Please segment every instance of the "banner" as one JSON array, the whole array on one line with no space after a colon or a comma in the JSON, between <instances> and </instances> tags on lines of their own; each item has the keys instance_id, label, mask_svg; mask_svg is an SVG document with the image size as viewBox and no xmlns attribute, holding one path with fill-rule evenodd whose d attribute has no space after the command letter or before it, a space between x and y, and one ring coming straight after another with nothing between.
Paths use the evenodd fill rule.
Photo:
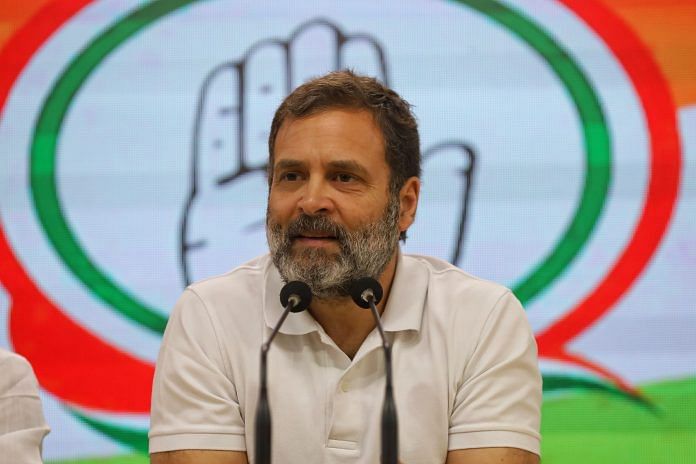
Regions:
<instances>
[{"instance_id":1,"label":"banner","mask_svg":"<svg viewBox=\"0 0 696 464\"><path fill-rule=\"evenodd\" d=\"M265 231L267 140L273 112L285 95L308 78L343 67L380 78L412 104L420 126L423 160L423 185L417 219L402 250L442 257L474 275L509 286L524 305L538 341L544 384L542 447L544 463L635 462L691 462L696 443L696 78L696 7L692 2L559 0L361 1L290 2L205 0L59 1L35 0L0 7L5 32L0 37L0 344L26 356L37 374L51 432L43 447L46 462L147 462L147 428L154 363L170 309L187 283L226 271L266 251Z\"/></svg>"}]
</instances>

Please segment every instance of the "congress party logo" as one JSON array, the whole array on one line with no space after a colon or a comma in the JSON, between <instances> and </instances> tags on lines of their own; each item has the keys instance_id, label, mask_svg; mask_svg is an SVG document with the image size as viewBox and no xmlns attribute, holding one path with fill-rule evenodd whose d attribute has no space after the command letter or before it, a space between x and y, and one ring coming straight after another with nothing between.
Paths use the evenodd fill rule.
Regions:
<instances>
[{"instance_id":1,"label":"congress party logo","mask_svg":"<svg viewBox=\"0 0 696 464\"><path fill-rule=\"evenodd\" d=\"M0 58L12 67L0 85L4 182L0 208L0 280L11 298L9 332L14 348L32 361L41 385L87 425L120 442L144 451L154 360L173 300L187 283L228 269L265 251L266 142L273 110L290 90L311 76L346 67L379 77L412 102L421 127L424 175L421 206L404 251L438 256L481 276L506 283L526 306L539 343L547 392L590 387L639 402L643 399L620 375L568 348L570 344L611 310L643 272L669 224L678 186L680 155L673 103L653 60L630 30L598 4L568 0L541 7L528 1L395 2L378 8L371 2L326 2L284 8L262 2L159 1L144 4L76 3L59 11L45 10L10 42Z\"/></svg>"},{"instance_id":2,"label":"congress party logo","mask_svg":"<svg viewBox=\"0 0 696 464\"><path fill-rule=\"evenodd\" d=\"M185 285L229 269L229 262L243 262L234 257L240 243L230 237L253 238L252 254L261 254L265 248L265 211L255 201L247 206L239 199L253 195L256 201L266 196L267 148L268 131L273 114L282 98L303 81L318 73L366 65L361 58L367 53L373 60L368 66L376 71L375 76L389 86L389 53L376 37L366 33L347 33L335 22L322 18L314 18L300 24L285 38L265 38L251 44L239 60L219 63L206 75L199 91L192 134L192 153L188 195L184 204L180 232L180 266ZM450 262L460 262L476 154L460 133L453 134L423 149L422 156L426 163L443 156L459 178L452 179L452 188L459 192L452 204L452 215L457 221L456 232L446 240L451 243ZM326 54L317 67L316 58L302 56L305 46L318 36ZM255 74L252 67L259 61L275 62L268 72ZM357 48L362 52L351 61L351 48Z\"/></svg>"}]
</instances>

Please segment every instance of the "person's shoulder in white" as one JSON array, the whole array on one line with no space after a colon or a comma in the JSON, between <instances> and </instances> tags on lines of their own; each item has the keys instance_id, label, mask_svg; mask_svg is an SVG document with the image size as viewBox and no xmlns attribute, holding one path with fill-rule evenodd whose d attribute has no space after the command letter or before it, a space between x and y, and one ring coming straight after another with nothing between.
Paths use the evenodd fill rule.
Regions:
<instances>
[{"instance_id":1,"label":"person's shoulder in white","mask_svg":"<svg viewBox=\"0 0 696 464\"><path fill-rule=\"evenodd\" d=\"M41 451L43 439L50 430L45 421L38 392L38 383L30 364L25 358L15 353L0 348L0 409L0 456L8 462L20 464L42 463Z\"/></svg>"},{"instance_id":2,"label":"person's shoulder in white","mask_svg":"<svg viewBox=\"0 0 696 464\"><path fill-rule=\"evenodd\" d=\"M190 284L187 288L203 298L221 292L231 292L243 290L247 290L250 283L258 284L262 281L272 262L269 254L265 254L256 257L222 274L211 276Z\"/></svg>"},{"instance_id":3,"label":"person's shoulder in white","mask_svg":"<svg viewBox=\"0 0 696 464\"><path fill-rule=\"evenodd\" d=\"M473 276L447 262L432 257L405 255L404 260L410 268L421 268L420 275L427 275L428 284L424 318L429 320L428 328L449 343L450 362L455 366L454 372L460 375L450 417L449 451L480 447L483 442L490 448L508 447L517 448L538 455L540 442L541 377L539 372L535 339L524 309L511 290L502 285ZM495 404L497 413L494 419L487 414L491 404ZM488 428L492 420L496 421L494 428Z\"/></svg>"},{"instance_id":4,"label":"person's shoulder in white","mask_svg":"<svg viewBox=\"0 0 696 464\"><path fill-rule=\"evenodd\" d=\"M471 274L447 261L431 256L412 254L403 254L403 262L415 263L427 271L428 279L428 292L442 289L449 298L456 299L464 295L470 300L484 297L494 302L511 292L508 288L500 284Z\"/></svg>"}]
</instances>

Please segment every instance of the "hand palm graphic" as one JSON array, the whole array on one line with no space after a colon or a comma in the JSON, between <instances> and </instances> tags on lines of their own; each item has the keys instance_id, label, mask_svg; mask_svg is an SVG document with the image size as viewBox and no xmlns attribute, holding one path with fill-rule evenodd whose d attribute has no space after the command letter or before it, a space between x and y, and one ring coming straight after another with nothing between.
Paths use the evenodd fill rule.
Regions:
<instances>
[{"instance_id":1,"label":"hand palm graphic","mask_svg":"<svg viewBox=\"0 0 696 464\"><path fill-rule=\"evenodd\" d=\"M267 183L266 179L268 130L275 108L290 91L309 78L334 70L350 67L375 76L388 85L387 64L383 48L376 39L366 34L346 34L330 20L315 19L301 24L292 32L287 40L266 39L253 44L239 61L222 63L209 72L201 87L194 127L189 192L182 216L179 239L180 267L185 284L223 272L263 252L266 248L264 218ZM464 142L453 140L437 144L423 152L425 196L430 196L427 186L442 184L442 176L454 176L448 187L446 201L437 207L437 214L446 222L453 222L452 227L435 229L417 222L413 229L420 231L408 245L419 251L431 251L455 263L460 262L475 154Z\"/></svg>"}]
</instances>

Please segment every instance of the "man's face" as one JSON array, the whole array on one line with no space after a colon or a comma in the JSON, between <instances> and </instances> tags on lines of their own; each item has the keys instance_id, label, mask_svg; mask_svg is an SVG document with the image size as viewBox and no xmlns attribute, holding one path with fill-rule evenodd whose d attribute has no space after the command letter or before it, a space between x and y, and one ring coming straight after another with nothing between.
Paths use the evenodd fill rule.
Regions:
<instances>
[{"instance_id":1,"label":"man's face","mask_svg":"<svg viewBox=\"0 0 696 464\"><path fill-rule=\"evenodd\" d=\"M389 194L390 171L385 159L383 138L369 111L331 109L304 118L285 121L277 134L267 215L267 237L274 262L284 280L300 280L308 283L317 297L330 298L347 296L347 286L352 280L367 276L378 278L396 251L399 234L399 196Z\"/></svg>"}]
</instances>

